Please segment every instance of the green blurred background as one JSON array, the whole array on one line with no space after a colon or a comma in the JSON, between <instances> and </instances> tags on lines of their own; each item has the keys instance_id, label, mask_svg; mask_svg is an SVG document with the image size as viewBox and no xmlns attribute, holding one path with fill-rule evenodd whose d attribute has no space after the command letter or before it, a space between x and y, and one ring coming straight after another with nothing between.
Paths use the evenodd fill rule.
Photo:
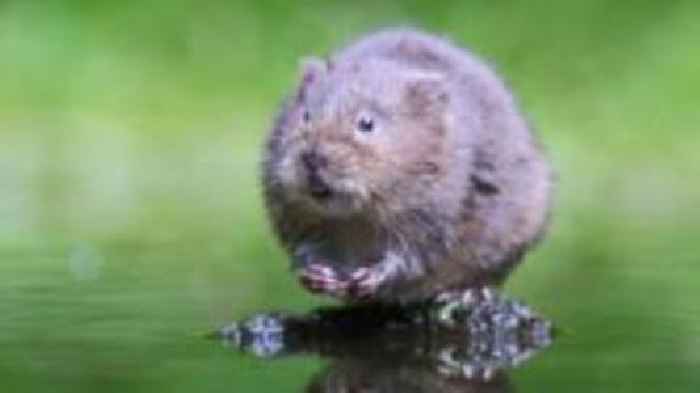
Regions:
<instances>
[{"instance_id":1,"label":"green blurred background","mask_svg":"<svg viewBox=\"0 0 700 393\"><path fill-rule=\"evenodd\" d=\"M506 288L572 332L558 341L553 349L513 374L520 391L696 391L700 384L700 290L700 205L700 1L454 1L292 2L144 0L138 1L1 0L0 13L0 382L9 391L297 391L321 364L315 359L291 359L271 364L240 356L192 337L193 333L257 311L272 309L305 310L322 303L297 287L266 223L258 183L259 148L281 96L294 85L300 56L321 55L363 33L385 26L413 25L448 35L492 62L511 84L547 146L559 174L557 205L550 236L514 275Z\"/></svg>"}]
</instances>

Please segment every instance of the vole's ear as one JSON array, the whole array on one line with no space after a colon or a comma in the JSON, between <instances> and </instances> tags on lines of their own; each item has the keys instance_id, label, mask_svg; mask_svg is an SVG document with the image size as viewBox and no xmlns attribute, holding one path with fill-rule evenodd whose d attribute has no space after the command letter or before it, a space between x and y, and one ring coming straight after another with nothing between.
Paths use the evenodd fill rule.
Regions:
<instances>
[{"instance_id":1,"label":"vole's ear","mask_svg":"<svg viewBox=\"0 0 700 393\"><path fill-rule=\"evenodd\" d=\"M433 112L436 110L444 109L448 103L450 98L445 76L436 72L430 72L419 71L413 72L406 75L404 87L404 99L413 112L417 114Z\"/></svg>"},{"instance_id":2,"label":"vole's ear","mask_svg":"<svg viewBox=\"0 0 700 393\"><path fill-rule=\"evenodd\" d=\"M306 57L301 62L301 80L297 95L297 101L303 101L307 95L308 89L325 75L329 69L329 65L328 61L315 57Z\"/></svg>"}]
</instances>

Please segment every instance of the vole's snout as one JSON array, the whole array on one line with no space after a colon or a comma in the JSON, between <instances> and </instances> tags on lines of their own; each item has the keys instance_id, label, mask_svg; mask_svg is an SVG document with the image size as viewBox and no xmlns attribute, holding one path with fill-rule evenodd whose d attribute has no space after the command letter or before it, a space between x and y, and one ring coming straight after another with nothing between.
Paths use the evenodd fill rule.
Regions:
<instances>
[{"instance_id":1,"label":"vole's snout","mask_svg":"<svg viewBox=\"0 0 700 393\"><path fill-rule=\"evenodd\" d=\"M325 199L331 196L332 192L331 188L323 178L320 172L328 167L328 160L326 157L315 150L312 150L301 153L300 159L306 171L306 176L309 192L315 198L320 200Z\"/></svg>"},{"instance_id":2,"label":"vole's snout","mask_svg":"<svg viewBox=\"0 0 700 393\"><path fill-rule=\"evenodd\" d=\"M321 169L325 169L328 165L328 159L323 155L322 155L315 150L310 150L302 153L301 154L300 158L305 168L309 174L317 174Z\"/></svg>"}]
</instances>

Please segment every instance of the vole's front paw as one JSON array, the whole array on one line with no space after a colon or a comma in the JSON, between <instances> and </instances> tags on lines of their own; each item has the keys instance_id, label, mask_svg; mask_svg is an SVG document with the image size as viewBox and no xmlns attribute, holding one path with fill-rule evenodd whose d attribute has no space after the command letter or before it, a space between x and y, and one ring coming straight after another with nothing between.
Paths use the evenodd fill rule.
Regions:
<instances>
[{"instance_id":1,"label":"vole's front paw","mask_svg":"<svg viewBox=\"0 0 700 393\"><path fill-rule=\"evenodd\" d=\"M347 297L353 300L366 300L374 296L384 280L384 275L376 269L366 268L359 268L351 274L347 290Z\"/></svg>"},{"instance_id":2,"label":"vole's front paw","mask_svg":"<svg viewBox=\"0 0 700 393\"><path fill-rule=\"evenodd\" d=\"M330 295L336 297L344 297L347 291L348 285L347 281L342 280L334 269L328 266L320 264L309 264L298 272L299 281L304 288L313 293Z\"/></svg>"}]
</instances>

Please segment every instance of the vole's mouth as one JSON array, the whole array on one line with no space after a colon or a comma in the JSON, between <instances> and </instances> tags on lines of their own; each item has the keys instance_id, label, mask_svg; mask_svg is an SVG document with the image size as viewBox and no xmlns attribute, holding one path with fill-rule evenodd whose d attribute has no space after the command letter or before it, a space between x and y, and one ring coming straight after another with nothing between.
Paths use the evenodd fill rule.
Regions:
<instances>
[{"instance_id":1,"label":"vole's mouth","mask_svg":"<svg viewBox=\"0 0 700 393\"><path fill-rule=\"evenodd\" d=\"M356 213L359 207L357 199L344 188L342 183L334 182L328 182L321 174L315 173L307 174L306 185L306 190L310 207L323 216L332 216L341 217Z\"/></svg>"},{"instance_id":2,"label":"vole's mouth","mask_svg":"<svg viewBox=\"0 0 700 393\"><path fill-rule=\"evenodd\" d=\"M324 201L329 199L333 194L333 192L329 185L316 173L312 173L308 175L308 186L310 195L315 199L319 201Z\"/></svg>"}]
</instances>

